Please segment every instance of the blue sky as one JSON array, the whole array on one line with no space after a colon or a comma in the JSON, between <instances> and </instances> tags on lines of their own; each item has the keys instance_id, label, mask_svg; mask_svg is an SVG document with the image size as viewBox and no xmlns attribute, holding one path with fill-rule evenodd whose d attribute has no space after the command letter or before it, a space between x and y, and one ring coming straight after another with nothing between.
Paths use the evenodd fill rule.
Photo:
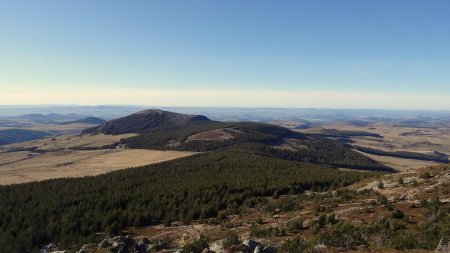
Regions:
<instances>
[{"instance_id":1,"label":"blue sky","mask_svg":"<svg viewBox=\"0 0 450 253\"><path fill-rule=\"evenodd\" d=\"M305 1L228 0L188 1L50 1L1 1L0 6L0 89L0 103L19 104L41 103L104 104L124 104L236 106L384 108L437 109L450 109L450 1L379 0ZM88 92L93 98L82 98Z\"/></svg>"}]
</instances>

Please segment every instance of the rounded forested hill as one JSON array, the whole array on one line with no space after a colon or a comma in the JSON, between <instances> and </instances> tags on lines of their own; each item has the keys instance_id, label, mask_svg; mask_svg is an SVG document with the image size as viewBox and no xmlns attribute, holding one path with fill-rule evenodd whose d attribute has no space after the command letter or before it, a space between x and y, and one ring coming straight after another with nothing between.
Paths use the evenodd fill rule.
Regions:
<instances>
[{"instance_id":1,"label":"rounded forested hill","mask_svg":"<svg viewBox=\"0 0 450 253\"><path fill-rule=\"evenodd\" d=\"M159 110L153 109L145 110L132 114L128 116L108 121L99 126L87 129L83 132L84 134L93 133L100 133L113 135L129 133L142 133L152 131L173 129L190 125L197 122L207 122L211 121L207 117L199 115L189 115L181 114Z\"/></svg>"}]
</instances>

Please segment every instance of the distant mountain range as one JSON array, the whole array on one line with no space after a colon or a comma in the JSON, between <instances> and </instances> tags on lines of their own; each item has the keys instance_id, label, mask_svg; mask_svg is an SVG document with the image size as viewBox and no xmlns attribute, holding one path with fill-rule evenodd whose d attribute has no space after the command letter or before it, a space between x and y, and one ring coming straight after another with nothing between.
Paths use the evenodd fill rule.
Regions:
<instances>
[{"instance_id":1,"label":"distant mountain range","mask_svg":"<svg viewBox=\"0 0 450 253\"><path fill-rule=\"evenodd\" d=\"M59 114L51 113L49 114L26 114L14 117L5 117L0 120L0 126L3 130L0 130L0 145L35 140L48 136L66 134L75 134L80 132L85 127L91 125L99 125L105 122L105 120L95 117L85 117L85 116L73 113L67 114ZM66 126L71 124L90 124L88 125L73 125L68 127ZM50 128L49 125L53 125Z\"/></svg>"},{"instance_id":2,"label":"distant mountain range","mask_svg":"<svg viewBox=\"0 0 450 253\"><path fill-rule=\"evenodd\" d=\"M61 123L59 124L73 124L77 123L90 124L95 124L99 125L105 123L106 121L102 119L95 117L87 117L85 118Z\"/></svg>"},{"instance_id":3,"label":"distant mountain range","mask_svg":"<svg viewBox=\"0 0 450 253\"><path fill-rule=\"evenodd\" d=\"M12 118L28 120L36 123L49 124L55 124L60 123L66 121L72 121L77 120L81 118L85 118L86 116L74 113L66 114L62 114L51 113L47 114L26 114L18 116Z\"/></svg>"},{"instance_id":4,"label":"distant mountain range","mask_svg":"<svg viewBox=\"0 0 450 253\"><path fill-rule=\"evenodd\" d=\"M249 108L227 107L160 107L159 109L185 114L198 114L205 115L209 118L214 120L229 121L255 121L259 122L278 121L303 121L318 122L347 121L364 122L365 120L373 122L390 122L396 120L415 120L427 117L433 119L433 121L450 121L450 111L408 110L387 110L365 109L327 109L305 108ZM0 117L14 117L25 114L47 114L51 113L63 115L69 112L74 113L80 116L70 120L74 120L89 116L93 116L105 119L112 119L125 116L137 111L147 109L143 106L70 106L58 105L56 106L0 106Z\"/></svg>"}]
</instances>

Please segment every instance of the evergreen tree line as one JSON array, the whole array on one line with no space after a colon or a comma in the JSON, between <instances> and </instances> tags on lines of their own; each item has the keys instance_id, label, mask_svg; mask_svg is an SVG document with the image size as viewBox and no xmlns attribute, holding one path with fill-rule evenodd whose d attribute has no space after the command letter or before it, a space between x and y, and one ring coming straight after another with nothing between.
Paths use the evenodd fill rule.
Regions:
<instances>
[{"instance_id":1,"label":"evergreen tree line","mask_svg":"<svg viewBox=\"0 0 450 253\"><path fill-rule=\"evenodd\" d=\"M65 246L97 241L96 233L118 234L123 228L133 226L137 227L163 223L168 224L173 221L181 221L187 224L194 220L213 218L224 218L228 215L243 212L246 208L262 206L267 203L266 196L289 193L296 194L312 188L326 190L331 187L336 188L350 184L375 174L341 171L330 166L279 159L259 155L245 149L231 149L225 151L204 153L159 164L112 172L100 176L68 179L59 179L0 187L0 248L6 252L24 252L37 251L39 245L51 242L56 242Z\"/></svg>"}]
</instances>

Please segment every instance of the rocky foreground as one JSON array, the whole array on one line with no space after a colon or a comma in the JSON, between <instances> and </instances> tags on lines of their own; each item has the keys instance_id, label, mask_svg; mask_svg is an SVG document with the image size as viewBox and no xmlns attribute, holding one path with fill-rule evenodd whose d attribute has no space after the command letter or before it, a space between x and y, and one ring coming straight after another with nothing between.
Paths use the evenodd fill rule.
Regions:
<instances>
[{"instance_id":1,"label":"rocky foreground","mask_svg":"<svg viewBox=\"0 0 450 253\"><path fill-rule=\"evenodd\" d=\"M99 252L106 253L139 253L156 252L179 253L199 252L204 253L277 253L277 248L275 247L264 245L260 242L253 240L247 240L230 246L224 247L227 243L222 241L214 242L210 244L202 237L198 240L182 248L175 247L168 242L161 241L153 242L147 238L135 239L132 236L129 235L125 236L117 236L105 239L98 244L85 244L78 250L74 252L79 253L95 253ZM41 253L66 253L74 251L72 250L59 250L55 244L50 244L42 248ZM320 244L315 246L312 252L317 253L327 252L327 246Z\"/></svg>"}]
</instances>

